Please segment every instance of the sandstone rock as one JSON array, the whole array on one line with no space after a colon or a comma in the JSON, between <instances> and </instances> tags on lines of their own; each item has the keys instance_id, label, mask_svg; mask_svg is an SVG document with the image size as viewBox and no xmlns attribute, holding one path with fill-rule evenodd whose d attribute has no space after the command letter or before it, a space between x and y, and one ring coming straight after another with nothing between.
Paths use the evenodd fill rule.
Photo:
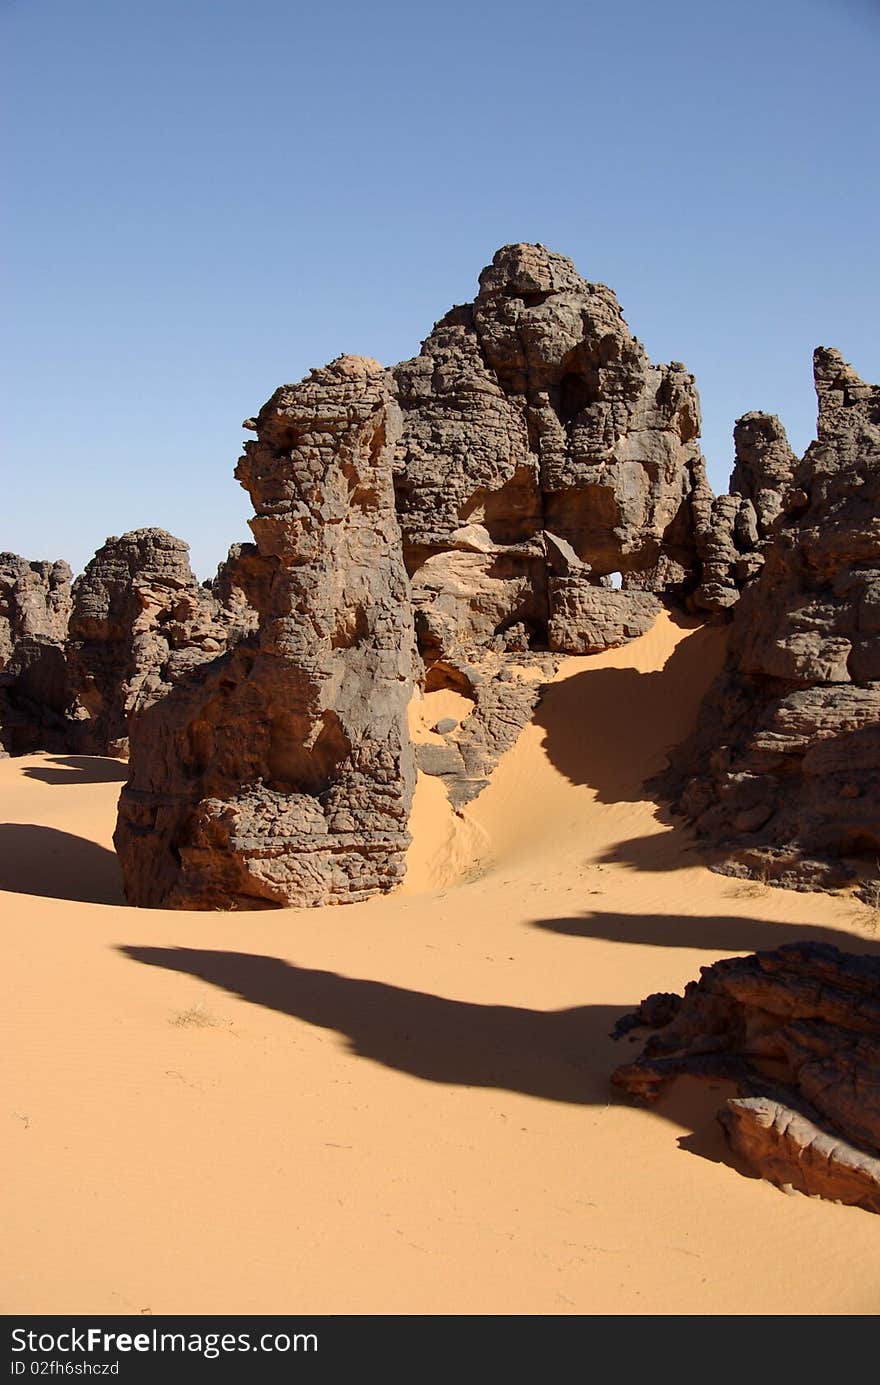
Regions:
<instances>
[{"instance_id":1,"label":"sandstone rock","mask_svg":"<svg viewBox=\"0 0 880 1385\"><path fill-rule=\"evenodd\" d=\"M212 658L226 646L227 631L212 593L198 585L189 565L187 544L160 529L141 529L106 541L74 584L68 651L71 682L76 701L77 747L89 754L126 755L128 740L128 719L141 693L153 699L189 673L201 661Z\"/></svg>"},{"instance_id":2,"label":"sandstone rock","mask_svg":"<svg viewBox=\"0 0 880 1385\"><path fill-rule=\"evenodd\" d=\"M548 641L551 649L569 653L574 645L579 653L588 654L602 651L645 633L651 628L660 610L660 601L649 592L602 589L578 577L550 579L550 618L548 628Z\"/></svg>"},{"instance_id":3,"label":"sandstone rock","mask_svg":"<svg viewBox=\"0 0 880 1385\"><path fill-rule=\"evenodd\" d=\"M697 550L702 564L700 582L687 603L694 611L717 612L729 611L737 602L742 591L760 572L773 527L783 510L784 498L791 489L797 462L778 417L754 411L737 420L734 430L735 462L729 493L698 507Z\"/></svg>"},{"instance_id":4,"label":"sandstone rock","mask_svg":"<svg viewBox=\"0 0 880 1385\"><path fill-rule=\"evenodd\" d=\"M0 752L23 754L38 749L67 750L65 710L69 697L64 649L71 604L71 571L66 562L32 562L8 553L0 554Z\"/></svg>"},{"instance_id":5,"label":"sandstone rock","mask_svg":"<svg viewBox=\"0 0 880 1385\"><path fill-rule=\"evenodd\" d=\"M779 1185L880 1212L880 960L813 943L798 943L701 968L701 981L689 983L679 1004L649 1004L669 997L650 997L633 1016L633 1023L657 1026L639 1058L617 1069L611 1081L634 1094L651 1101L675 1075L735 1079L741 1095L727 1102L719 1114L733 1146L760 1175ZM633 1026L625 1020L617 1027L617 1036Z\"/></svg>"},{"instance_id":6,"label":"sandstone rock","mask_svg":"<svg viewBox=\"0 0 880 1385\"><path fill-rule=\"evenodd\" d=\"M622 573L624 590L670 592L696 580L695 519L691 509L702 464L698 446L699 406L692 378L679 363L655 368L629 331L611 289L582 280L569 260L538 245L505 246L482 275L475 303L453 309L430 333L419 357L394 368L404 418L396 482L406 562L413 580L420 648L427 660L448 657L453 647L469 649L521 625L527 646L546 648L548 624L554 617L554 648L583 653L578 622L566 628L567 603L557 602L555 619L547 577L573 577L596 587L593 604L607 609L596 625L617 643L628 637L618 616L631 610L625 597L608 597L602 578Z\"/></svg>"},{"instance_id":7,"label":"sandstone rock","mask_svg":"<svg viewBox=\"0 0 880 1385\"><path fill-rule=\"evenodd\" d=\"M231 647L256 632L259 623L258 610L266 605L267 595L264 589L268 577L256 544L240 543L231 546L226 559L219 566L215 578L207 585L219 605L218 618L226 628L226 644Z\"/></svg>"},{"instance_id":8,"label":"sandstone rock","mask_svg":"<svg viewBox=\"0 0 880 1385\"><path fill-rule=\"evenodd\" d=\"M10 553L1 553L0 558L0 670L6 665L19 641L26 638L42 638L61 645L65 641L71 606L71 569L62 559L54 562L32 562Z\"/></svg>"},{"instance_id":9,"label":"sandstone rock","mask_svg":"<svg viewBox=\"0 0 880 1385\"><path fill-rule=\"evenodd\" d=\"M444 745L419 745L416 749L418 769L442 779L454 808L460 808L479 794L486 786L499 759L515 742L541 697L544 687L556 668L553 657L490 651L472 661L461 661L460 667L451 662L437 661L428 668L424 683L427 691L448 687L471 699L474 709L446 735Z\"/></svg>"},{"instance_id":10,"label":"sandstone rock","mask_svg":"<svg viewBox=\"0 0 880 1385\"><path fill-rule=\"evenodd\" d=\"M746 415L751 463L751 481L741 469L739 480L767 527L760 573L744 590L735 609L726 669L705 700L695 738L678 752L664 784L676 807L722 850L719 868L732 873L758 875L794 888L835 887L877 876L880 843L880 388L865 385L836 352L820 348L815 352L815 379L819 405L818 438L793 469L777 423L763 415ZM791 487L782 497L773 485Z\"/></svg>"},{"instance_id":11,"label":"sandstone rock","mask_svg":"<svg viewBox=\"0 0 880 1385\"><path fill-rule=\"evenodd\" d=\"M312 905L353 901L392 887L402 878L414 768L405 717L415 660L411 613L393 494L392 455L402 421L384 372L376 362L344 356L300 383L277 390L255 420L257 440L247 444L236 473L250 494L257 514L251 522L258 552L247 554L249 599L258 602L259 630L228 653L191 671L188 678L151 704L142 696L131 717L131 775L122 795L115 840L132 904L206 909Z\"/></svg>"},{"instance_id":12,"label":"sandstone rock","mask_svg":"<svg viewBox=\"0 0 880 1385\"><path fill-rule=\"evenodd\" d=\"M732 1149L766 1179L780 1187L850 1205L856 1205L875 1213L880 1212L880 1159L823 1128L807 1115L769 1097L756 1097L729 1101L718 1114Z\"/></svg>"},{"instance_id":13,"label":"sandstone rock","mask_svg":"<svg viewBox=\"0 0 880 1385\"><path fill-rule=\"evenodd\" d=\"M680 363L655 368L628 329L611 289L581 280L570 260L539 245L509 245L500 250L481 275L475 302L453 309L433 328L418 357L393 368L404 423L397 449L395 485L407 568L411 576L416 633L427 676L473 696L475 708L442 755L419 750L420 768L443 776L457 804L479 792L499 755L514 739L540 694L540 679L503 674L539 658L541 675L551 675L556 664L542 652L584 654L618 645L650 628L663 596L680 595L698 583L697 533L700 504L707 515L712 505L698 444L699 404L692 377Z\"/></svg>"}]
</instances>

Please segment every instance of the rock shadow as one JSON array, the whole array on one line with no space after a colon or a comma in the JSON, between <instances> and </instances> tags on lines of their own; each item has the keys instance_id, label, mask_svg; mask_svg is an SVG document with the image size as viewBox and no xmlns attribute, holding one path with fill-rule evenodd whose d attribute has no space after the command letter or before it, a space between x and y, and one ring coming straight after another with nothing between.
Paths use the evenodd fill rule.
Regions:
<instances>
[{"instance_id":1,"label":"rock shadow","mask_svg":"<svg viewBox=\"0 0 880 1385\"><path fill-rule=\"evenodd\" d=\"M595 857L596 863L628 866L636 870L654 873L688 868L697 865L708 867L723 860L723 852L712 844L697 837L691 827L672 814L664 804L656 807L656 819L673 830L617 841ZM731 876L732 884L738 882ZM744 886L749 881L739 881Z\"/></svg>"},{"instance_id":2,"label":"rock shadow","mask_svg":"<svg viewBox=\"0 0 880 1385\"><path fill-rule=\"evenodd\" d=\"M501 1089L565 1103L606 1105L616 1099L607 1079L621 1052L608 1035L614 1025L632 1006L590 1005L557 1011L543 1011L454 1000L367 979L353 978L327 971L303 968L271 956L197 949L126 946L119 950L133 961L190 974L250 1002L345 1036L352 1052L388 1068L435 1083Z\"/></svg>"},{"instance_id":3,"label":"rock shadow","mask_svg":"<svg viewBox=\"0 0 880 1385\"><path fill-rule=\"evenodd\" d=\"M275 957L233 952L128 945L117 949L132 961L192 975L245 1000L345 1036L352 1053L393 1070L440 1084L500 1089L568 1104L606 1107L638 1104L610 1085L610 1073L627 1058L626 1046L609 1038L612 1026L636 1005L586 1005L558 1011L540 1011L459 1001L366 979L299 967ZM690 1131L678 1139L683 1150L748 1173L729 1151L716 1115L733 1085L674 1079L655 1104L645 1109Z\"/></svg>"},{"instance_id":4,"label":"rock shadow","mask_svg":"<svg viewBox=\"0 0 880 1385\"><path fill-rule=\"evenodd\" d=\"M724 629L705 625L696 629L678 644L661 670L644 673L628 668L590 668L549 686L533 718L544 731L543 749L557 770L574 784L594 787L599 803L638 801L655 796L645 791L645 781L664 769L668 752L691 734L702 698L722 666L725 646Z\"/></svg>"},{"instance_id":5,"label":"rock shadow","mask_svg":"<svg viewBox=\"0 0 880 1385\"><path fill-rule=\"evenodd\" d=\"M792 924L749 917L712 917L656 914L652 915L634 915L592 910L576 916L532 919L529 926L566 936L651 946L704 949L712 953L738 952L745 953L776 948L787 943L807 941L829 943L841 949L880 956L880 938L873 940L856 933L807 924Z\"/></svg>"},{"instance_id":6,"label":"rock shadow","mask_svg":"<svg viewBox=\"0 0 880 1385\"><path fill-rule=\"evenodd\" d=\"M718 1117L727 1099L738 1095L736 1084L722 1079L707 1081L684 1075L671 1080L651 1109L658 1115L690 1130L690 1133L679 1136L677 1143L681 1150L714 1163L725 1165L745 1177L756 1180L760 1177L729 1145ZM627 1061L625 1051L621 1050L621 1062Z\"/></svg>"},{"instance_id":7,"label":"rock shadow","mask_svg":"<svg viewBox=\"0 0 880 1385\"><path fill-rule=\"evenodd\" d=\"M91 841L57 829L30 824L0 824L0 890L54 899L113 905L125 903L121 873L115 853Z\"/></svg>"},{"instance_id":8,"label":"rock shadow","mask_svg":"<svg viewBox=\"0 0 880 1385\"><path fill-rule=\"evenodd\" d=\"M28 766L22 772L25 777L52 785L82 785L113 782L125 782L128 777L128 765L118 760L95 756L59 755L54 758L51 766Z\"/></svg>"}]
</instances>

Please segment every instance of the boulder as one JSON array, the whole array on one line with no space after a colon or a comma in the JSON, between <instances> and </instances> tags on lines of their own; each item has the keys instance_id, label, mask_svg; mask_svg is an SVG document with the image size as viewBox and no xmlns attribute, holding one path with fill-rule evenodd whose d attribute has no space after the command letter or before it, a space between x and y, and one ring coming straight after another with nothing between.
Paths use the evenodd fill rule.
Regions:
<instances>
[{"instance_id":1,"label":"boulder","mask_svg":"<svg viewBox=\"0 0 880 1385\"><path fill-rule=\"evenodd\" d=\"M766 952L721 961L701 969L700 981L687 984L683 997L652 996L616 1027L615 1038L640 1025L654 1029L639 1058L616 1069L613 1084L648 1102L656 1099L674 1076L687 1075L708 1080L733 1079L739 1096L727 1100L718 1114L734 1150L755 1172L778 1186L879 1212L880 1208L880 958L845 953L826 944L794 943Z\"/></svg>"}]
</instances>

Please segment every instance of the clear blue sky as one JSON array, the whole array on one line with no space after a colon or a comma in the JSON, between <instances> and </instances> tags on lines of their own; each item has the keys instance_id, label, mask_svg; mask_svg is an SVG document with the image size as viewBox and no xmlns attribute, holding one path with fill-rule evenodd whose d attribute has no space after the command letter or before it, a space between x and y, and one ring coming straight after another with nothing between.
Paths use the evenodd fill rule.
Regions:
<instances>
[{"instance_id":1,"label":"clear blue sky","mask_svg":"<svg viewBox=\"0 0 880 1385\"><path fill-rule=\"evenodd\" d=\"M727 485L733 419L753 407L779 413L800 452L814 435L811 348L834 344L866 378L880 380L879 0L535 0L460 0L316 4L290 0L0 0L6 138L6 323L3 334L3 500L0 546L33 558L64 556L79 570L108 534L155 523L189 540L197 575L208 576L231 542L247 537L248 501L231 475L243 440L240 425L275 389L345 350L392 362L416 353L436 317L475 294L477 273L501 243L538 240L571 256L584 276L613 286L631 326L656 360L682 359L695 372L703 401L705 450L716 490Z\"/></svg>"}]
</instances>

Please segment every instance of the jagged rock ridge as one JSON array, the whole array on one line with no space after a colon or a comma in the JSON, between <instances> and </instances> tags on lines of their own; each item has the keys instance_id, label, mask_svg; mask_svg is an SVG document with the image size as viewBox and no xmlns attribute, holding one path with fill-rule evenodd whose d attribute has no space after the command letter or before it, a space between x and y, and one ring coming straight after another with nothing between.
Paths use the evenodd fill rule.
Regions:
<instances>
[{"instance_id":1,"label":"jagged rock ridge","mask_svg":"<svg viewBox=\"0 0 880 1385\"><path fill-rule=\"evenodd\" d=\"M763 566L734 609L727 667L706 698L694 739L679 751L665 785L678 809L695 822L698 832L721 846L720 868L734 874L752 874L794 888L833 887L877 878L880 853L880 388L863 383L837 351L818 348L813 366L819 407L818 436L799 464L793 465L776 420L750 414L750 426L772 442L771 464L739 482L750 487L769 538L763 549Z\"/></svg>"}]
</instances>

